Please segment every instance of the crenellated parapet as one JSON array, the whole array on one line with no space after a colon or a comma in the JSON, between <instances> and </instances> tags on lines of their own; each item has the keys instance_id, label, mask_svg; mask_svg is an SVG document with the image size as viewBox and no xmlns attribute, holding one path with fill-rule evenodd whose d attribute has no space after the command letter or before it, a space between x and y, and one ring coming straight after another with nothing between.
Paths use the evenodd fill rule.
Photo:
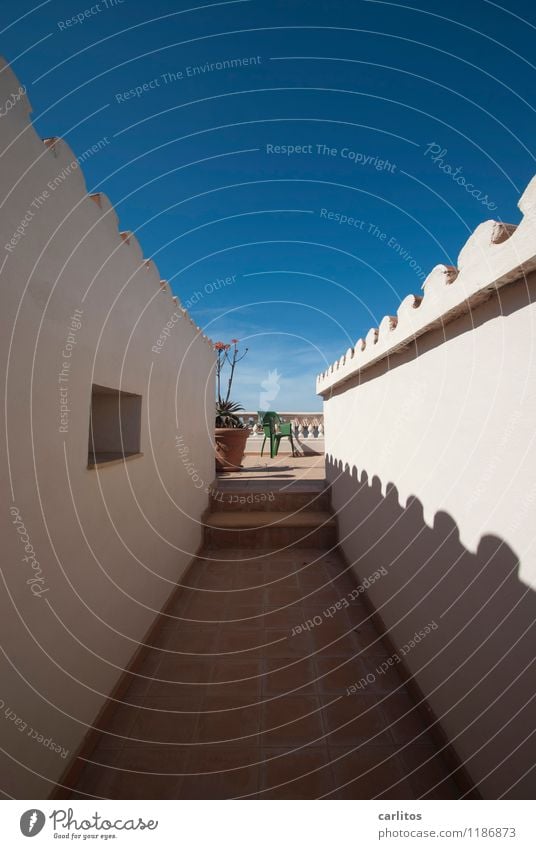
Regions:
<instances>
[{"instance_id":1,"label":"crenellated parapet","mask_svg":"<svg viewBox=\"0 0 536 849\"><path fill-rule=\"evenodd\" d=\"M145 268L148 286L153 287L170 299L170 306L176 306L173 294L168 283L161 280L161 275L154 260L145 258L142 247L133 231L120 230L117 212L107 196L102 192L88 194L83 172L83 160L91 151L78 157L63 138L55 136L39 140L31 122L32 109L24 86L20 83L7 62L0 56L0 104L11 104L1 118L4 143L3 150L7 156L16 149L17 142L27 133L33 134L37 144L42 144L43 148L42 154L36 151L35 163L39 162L41 156L54 158L54 174L46 188L50 191L56 191L68 180L71 193L78 196L78 204L94 203L99 211L96 224L106 223L108 234L112 234L117 243L117 250L129 251L137 266ZM181 307L182 317L209 347L213 347L212 341L193 320L187 311ZM36 188L36 192L43 190L40 184ZM80 240L84 238L85 233L80 233Z\"/></svg>"},{"instance_id":2,"label":"crenellated parapet","mask_svg":"<svg viewBox=\"0 0 536 849\"><path fill-rule=\"evenodd\" d=\"M404 349L422 335L444 325L469 312L498 289L521 278L536 269L536 177L534 177L517 203L524 217L518 226L490 220L479 225L460 251L456 267L441 264L434 267L422 285L423 295L408 295L401 303L395 316L384 316L378 328L373 328L324 372L317 376L317 393L325 396L334 388L388 357Z\"/></svg>"}]
</instances>

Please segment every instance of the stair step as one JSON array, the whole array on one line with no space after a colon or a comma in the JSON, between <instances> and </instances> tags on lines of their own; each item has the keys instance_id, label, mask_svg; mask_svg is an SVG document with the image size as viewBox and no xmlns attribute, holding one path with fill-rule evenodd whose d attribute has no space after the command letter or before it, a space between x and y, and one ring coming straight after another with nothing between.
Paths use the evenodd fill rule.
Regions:
<instances>
[{"instance_id":1,"label":"stair step","mask_svg":"<svg viewBox=\"0 0 536 849\"><path fill-rule=\"evenodd\" d=\"M208 526L221 529L228 528L233 529L242 528L246 529L257 528L264 528L272 526L291 527L316 527L323 524L335 525L335 517L327 511L302 511L298 512L290 511L242 511L229 512L211 513L205 521Z\"/></svg>"},{"instance_id":2,"label":"stair step","mask_svg":"<svg viewBox=\"0 0 536 849\"><path fill-rule=\"evenodd\" d=\"M330 509L330 493L327 487L308 491L289 491L224 489L218 491L212 494L210 504L211 512L248 511L265 511L273 512L307 510L325 511Z\"/></svg>"},{"instance_id":3,"label":"stair step","mask_svg":"<svg viewBox=\"0 0 536 849\"><path fill-rule=\"evenodd\" d=\"M209 514L205 521L205 544L210 547L225 548L272 548L295 546L316 548L336 545L337 533L337 525L335 517L328 511L304 510L300 512L286 511L238 511L231 512L218 512Z\"/></svg>"}]
</instances>

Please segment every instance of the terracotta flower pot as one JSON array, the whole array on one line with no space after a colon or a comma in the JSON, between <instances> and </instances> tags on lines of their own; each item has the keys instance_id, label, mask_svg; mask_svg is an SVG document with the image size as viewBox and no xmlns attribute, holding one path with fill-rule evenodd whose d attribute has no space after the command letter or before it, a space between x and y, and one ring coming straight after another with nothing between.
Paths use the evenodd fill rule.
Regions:
<instances>
[{"instance_id":1,"label":"terracotta flower pot","mask_svg":"<svg viewBox=\"0 0 536 849\"><path fill-rule=\"evenodd\" d=\"M247 439L250 435L250 428L215 428L216 466L216 471L231 471L240 469L246 446Z\"/></svg>"}]
</instances>

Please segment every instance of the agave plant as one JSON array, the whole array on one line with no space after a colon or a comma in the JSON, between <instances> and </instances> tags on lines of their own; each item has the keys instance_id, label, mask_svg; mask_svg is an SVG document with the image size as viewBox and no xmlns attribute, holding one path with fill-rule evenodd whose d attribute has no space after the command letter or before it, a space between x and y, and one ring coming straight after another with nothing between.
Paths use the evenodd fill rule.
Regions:
<instances>
[{"instance_id":1,"label":"agave plant","mask_svg":"<svg viewBox=\"0 0 536 849\"><path fill-rule=\"evenodd\" d=\"M240 354L238 346L238 339L232 339L230 343L216 342L214 348L217 354L216 369L216 388L217 394L215 427L220 428L244 428L244 425L237 414L244 409L241 405L231 401L230 396L236 366L248 352L247 348ZM224 376L224 368L227 364L228 373L226 394L222 394L222 380Z\"/></svg>"},{"instance_id":2,"label":"agave plant","mask_svg":"<svg viewBox=\"0 0 536 849\"><path fill-rule=\"evenodd\" d=\"M215 426L218 428L243 428L244 426L238 415L238 413L244 409L240 404L230 401L226 401L219 399L221 400L216 401L216 413Z\"/></svg>"}]
</instances>

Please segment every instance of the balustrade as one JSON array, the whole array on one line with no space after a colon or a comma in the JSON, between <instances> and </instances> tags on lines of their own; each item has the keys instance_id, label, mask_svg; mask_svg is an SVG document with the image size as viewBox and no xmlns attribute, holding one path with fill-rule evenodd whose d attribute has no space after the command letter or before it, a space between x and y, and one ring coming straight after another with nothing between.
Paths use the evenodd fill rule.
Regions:
<instances>
[{"instance_id":1,"label":"balustrade","mask_svg":"<svg viewBox=\"0 0 536 849\"><path fill-rule=\"evenodd\" d=\"M324 418L323 413L295 412L277 412L283 422L291 422L293 426L293 434L298 442L305 440L324 440ZM257 412L252 412L246 411L240 414L240 418L243 423L251 428L251 439L257 438L259 439L263 438L263 431L262 426L259 421Z\"/></svg>"}]
</instances>

